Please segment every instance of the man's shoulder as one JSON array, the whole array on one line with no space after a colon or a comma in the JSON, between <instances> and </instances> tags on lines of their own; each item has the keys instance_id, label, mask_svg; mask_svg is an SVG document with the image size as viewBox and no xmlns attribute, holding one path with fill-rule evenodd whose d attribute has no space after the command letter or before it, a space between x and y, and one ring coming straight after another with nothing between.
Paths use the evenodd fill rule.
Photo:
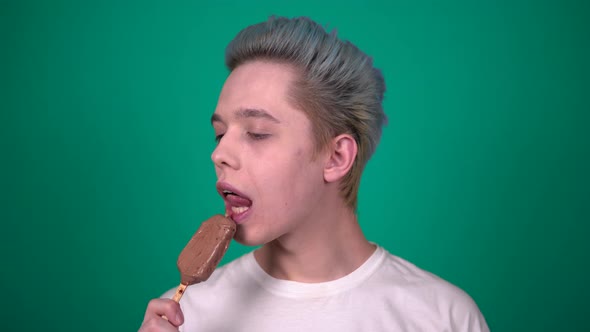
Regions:
<instances>
[{"instance_id":1,"label":"man's shoulder","mask_svg":"<svg viewBox=\"0 0 590 332\"><path fill-rule=\"evenodd\" d=\"M465 291L435 274L425 270L406 260L390 253L386 251L385 258L381 267L373 277L385 287L391 287L397 292L409 297L416 297L428 300L463 302L472 302L471 298Z\"/></svg>"},{"instance_id":2,"label":"man's shoulder","mask_svg":"<svg viewBox=\"0 0 590 332\"><path fill-rule=\"evenodd\" d=\"M438 316L445 321L450 325L461 324L468 324L467 320L482 321L485 326L485 321L477 305L470 295L455 285L430 272L425 270L402 258L387 252L380 269L375 274L372 279L375 288L386 294L387 299L399 305L403 304L404 309L417 314L450 314Z\"/></svg>"}]
</instances>

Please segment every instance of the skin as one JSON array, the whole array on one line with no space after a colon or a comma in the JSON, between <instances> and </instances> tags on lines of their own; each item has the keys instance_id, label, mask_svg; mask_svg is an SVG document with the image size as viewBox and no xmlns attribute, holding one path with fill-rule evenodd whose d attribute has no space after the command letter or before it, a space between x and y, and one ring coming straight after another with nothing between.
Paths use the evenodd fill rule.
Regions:
<instances>
[{"instance_id":1,"label":"skin","mask_svg":"<svg viewBox=\"0 0 590 332\"><path fill-rule=\"evenodd\" d=\"M375 249L365 238L358 224L355 213L345 203L340 194L339 185L342 178L350 170L357 151L356 141L348 134L339 135L319 154L315 154L311 123L305 114L288 103L289 88L298 73L288 64L265 61L252 61L239 66L229 75L222 89L212 121L218 144L211 157L218 177L218 184L229 185L251 200L252 204L242 218L237 218L238 228L235 238L238 242L248 245L263 245L254 254L257 261L266 272L275 278L303 282L323 282L338 279L352 272L365 262ZM181 319L163 320L161 316L174 317L181 311L170 299L155 299L148 305L144 325L151 327L139 331L175 331ZM231 213L231 204L226 203Z\"/></svg>"}]
</instances>

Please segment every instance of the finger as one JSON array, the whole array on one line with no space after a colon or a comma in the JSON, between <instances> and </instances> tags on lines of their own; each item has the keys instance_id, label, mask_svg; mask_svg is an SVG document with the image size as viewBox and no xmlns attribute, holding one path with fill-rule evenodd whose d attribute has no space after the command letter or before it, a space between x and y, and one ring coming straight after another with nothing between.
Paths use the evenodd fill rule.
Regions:
<instances>
[{"instance_id":1,"label":"finger","mask_svg":"<svg viewBox=\"0 0 590 332\"><path fill-rule=\"evenodd\" d=\"M156 318L161 319L163 318L169 321L173 326L179 326L183 324L184 320L183 314L179 304L176 302L169 299L154 299L149 302L146 312L144 320Z\"/></svg>"},{"instance_id":2,"label":"finger","mask_svg":"<svg viewBox=\"0 0 590 332\"><path fill-rule=\"evenodd\" d=\"M156 317L147 318L142 324L138 332L178 332L178 328L169 322L161 317L154 316Z\"/></svg>"}]
</instances>

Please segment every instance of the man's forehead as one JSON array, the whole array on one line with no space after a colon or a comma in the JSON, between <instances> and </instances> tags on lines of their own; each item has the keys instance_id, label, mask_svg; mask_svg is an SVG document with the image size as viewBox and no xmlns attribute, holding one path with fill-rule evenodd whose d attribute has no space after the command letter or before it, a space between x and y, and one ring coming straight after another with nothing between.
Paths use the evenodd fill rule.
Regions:
<instances>
[{"instance_id":1,"label":"man's forehead","mask_svg":"<svg viewBox=\"0 0 590 332\"><path fill-rule=\"evenodd\" d=\"M290 85L295 79L295 72L291 66L284 64L273 62L257 61L248 62L239 66L232 71L226 79L222 88L221 96L229 99L238 98L245 98L253 93L265 95L263 94L275 95L278 93L285 93L289 89Z\"/></svg>"}]
</instances>

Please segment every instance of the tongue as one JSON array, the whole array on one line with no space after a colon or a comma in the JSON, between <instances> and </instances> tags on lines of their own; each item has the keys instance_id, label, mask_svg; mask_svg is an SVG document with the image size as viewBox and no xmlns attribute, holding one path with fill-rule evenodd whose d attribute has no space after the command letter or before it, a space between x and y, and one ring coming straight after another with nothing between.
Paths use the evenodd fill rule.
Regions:
<instances>
[{"instance_id":1,"label":"tongue","mask_svg":"<svg viewBox=\"0 0 590 332\"><path fill-rule=\"evenodd\" d=\"M229 194L226 196L226 200L233 206L238 207L249 207L252 205L252 201L246 198L233 194Z\"/></svg>"}]
</instances>

